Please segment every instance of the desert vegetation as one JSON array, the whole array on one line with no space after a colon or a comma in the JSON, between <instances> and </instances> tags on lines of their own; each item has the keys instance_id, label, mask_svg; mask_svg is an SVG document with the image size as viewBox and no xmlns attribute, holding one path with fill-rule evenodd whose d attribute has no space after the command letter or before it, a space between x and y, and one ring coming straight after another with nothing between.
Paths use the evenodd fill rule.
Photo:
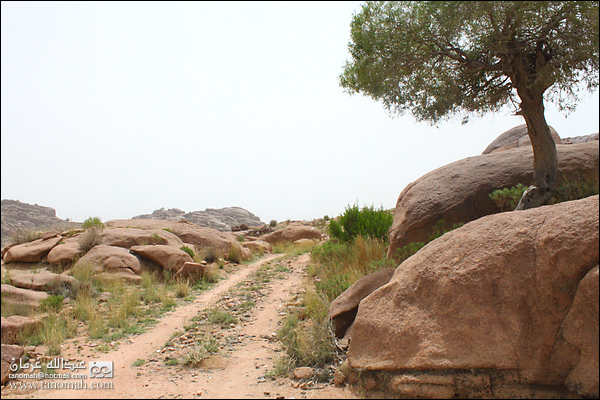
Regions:
<instances>
[{"instance_id":1,"label":"desert vegetation","mask_svg":"<svg viewBox=\"0 0 600 400\"><path fill-rule=\"evenodd\" d=\"M590 196L599 194L599 186L593 182L582 177L577 174L577 179L570 179L565 177L557 183L553 194L547 204L556 204L561 202L581 199ZM494 190L489 196L500 208L502 212L515 210L523 194L528 187L520 183L514 186L506 188Z\"/></svg>"},{"instance_id":2,"label":"desert vegetation","mask_svg":"<svg viewBox=\"0 0 600 400\"><path fill-rule=\"evenodd\" d=\"M196 252L188 248L188 254L193 255L194 259L199 262L208 254L217 261L204 275L194 278L174 278L170 270L147 270L141 272L141 282L139 286L125 283L120 279L98 275L95 265L73 262L72 265L51 267L47 265L37 264L31 267L30 273L38 273L45 267L60 273L64 269L71 269L70 274L77 280L76 284L69 285L61 284L48 292L49 296L40 301L40 307L32 307L22 304L7 303L2 296L2 317L18 315L36 318L41 322L20 331L16 338L11 338L12 342L25 346L44 346L46 355L60 355L61 345L68 339L78 336L97 343L95 349L104 352L108 351L118 344L118 341L131 335L139 334L155 324L160 316L182 303L191 300L198 293L209 288L220 279L220 275L230 272L234 267L223 260L221 251L206 249ZM80 241L81 247L87 251L100 243L98 233L98 220L87 228ZM2 282L10 284L11 274L9 270Z\"/></svg>"}]
</instances>

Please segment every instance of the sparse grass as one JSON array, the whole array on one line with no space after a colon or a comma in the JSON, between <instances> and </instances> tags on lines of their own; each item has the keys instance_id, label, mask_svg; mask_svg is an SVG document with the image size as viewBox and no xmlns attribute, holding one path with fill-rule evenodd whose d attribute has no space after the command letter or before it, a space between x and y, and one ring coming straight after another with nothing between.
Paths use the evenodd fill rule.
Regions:
<instances>
[{"instance_id":1,"label":"sparse grass","mask_svg":"<svg viewBox=\"0 0 600 400\"><path fill-rule=\"evenodd\" d=\"M307 318L301 320L295 312L284 319L281 329L278 332L278 337L282 344L289 359L289 367L306 366L311 366L316 367L323 366L338 359L338 355L333 337L330 322L326 320L328 306L329 302L325 299L310 301L319 301L320 304L305 308L309 311Z\"/></svg>"},{"instance_id":2,"label":"sparse grass","mask_svg":"<svg viewBox=\"0 0 600 400\"><path fill-rule=\"evenodd\" d=\"M242 263L243 259L241 251L239 247L232 244L229 248L226 254L226 258L231 261L238 264Z\"/></svg>"},{"instance_id":3,"label":"sparse grass","mask_svg":"<svg viewBox=\"0 0 600 400\"><path fill-rule=\"evenodd\" d=\"M219 260L223 260L225 258L225 254L222 249L211 247L204 247L206 248L196 249L196 256L193 260L198 263L205 261L210 264L210 263L219 262Z\"/></svg>"},{"instance_id":4,"label":"sparse grass","mask_svg":"<svg viewBox=\"0 0 600 400\"><path fill-rule=\"evenodd\" d=\"M231 324L235 324L238 322L236 317L227 312L221 310L215 309L210 309L208 315L208 322L214 324L218 323L224 326L228 326Z\"/></svg>"},{"instance_id":5,"label":"sparse grass","mask_svg":"<svg viewBox=\"0 0 600 400\"><path fill-rule=\"evenodd\" d=\"M73 319L66 316L51 312L48 316L43 319L43 326L38 333L40 342L46 346L46 355L60 355L62 343L69 338L75 336L77 330L77 326Z\"/></svg>"},{"instance_id":6,"label":"sparse grass","mask_svg":"<svg viewBox=\"0 0 600 400\"><path fill-rule=\"evenodd\" d=\"M31 228L27 228L25 229L20 229L16 230L11 233L11 244L17 245L19 244L28 243L36 240L42 237L44 232L37 229Z\"/></svg>"},{"instance_id":7,"label":"sparse grass","mask_svg":"<svg viewBox=\"0 0 600 400\"><path fill-rule=\"evenodd\" d=\"M36 313L36 309L28 305L20 303L15 303L6 301L5 298L6 294L3 293L1 296L1 317L8 317L14 315L30 317L34 316Z\"/></svg>"},{"instance_id":8,"label":"sparse grass","mask_svg":"<svg viewBox=\"0 0 600 400\"><path fill-rule=\"evenodd\" d=\"M185 298L189 295L190 289L189 282L186 280L179 280L175 285L174 293L176 298Z\"/></svg>"},{"instance_id":9,"label":"sparse grass","mask_svg":"<svg viewBox=\"0 0 600 400\"><path fill-rule=\"evenodd\" d=\"M99 228L92 226L91 228L87 229L85 233L80 236L79 242L79 246L84 255L86 253L94 247L102 243L102 239L98 231Z\"/></svg>"},{"instance_id":10,"label":"sparse grass","mask_svg":"<svg viewBox=\"0 0 600 400\"><path fill-rule=\"evenodd\" d=\"M212 337L206 338L206 336L202 336L187 352L183 358L183 365L194 367L200 366L206 358L213 354L218 353L219 346L216 340Z\"/></svg>"},{"instance_id":11,"label":"sparse grass","mask_svg":"<svg viewBox=\"0 0 600 400\"><path fill-rule=\"evenodd\" d=\"M166 360L165 361L165 365L170 366L175 366L179 364L179 360L176 358L170 358Z\"/></svg>"},{"instance_id":12,"label":"sparse grass","mask_svg":"<svg viewBox=\"0 0 600 400\"><path fill-rule=\"evenodd\" d=\"M387 243L375 238L365 238L358 236L350 243L325 242L322 246L314 248L311 257L311 263L307 270L309 276L317 278L315 287L331 301L332 301L356 281L363 276L384 268L397 266L396 262L387 258Z\"/></svg>"},{"instance_id":13,"label":"sparse grass","mask_svg":"<svg viewBox=\"0 0 600 400\"><path fill-rule=\"evenodd\" d=\"M145 360L143 359L138 359L132 364L134 367L138 367L141 366L145 364Z\"/></svg>"},{"instance_id":14,"label":"sparse grass","mask_svg":"<svg viewBox=\"0 0 600 400\"><path fill-rule=\"evenodd\" d=\"M553 196L549 201L548 204L556 204L562 202L576 200L599 194L599 189L598 185L591 181L589 181L577 174L577 179L572 180L565 178L556 185Z\"/></svg>"},{"instance_id":15,"label":"sparse grass","mask_svg":"<svg viewBox=\"0 0 600 400\"><path fill-rule=\"evenodd\" d=\"M288 256L295 256L303 254L312 250L316 246L316 241L297 244L287 241L279 242L272 245L274 255L275 254L285 254Z\"/></svg>"}]
</instances>

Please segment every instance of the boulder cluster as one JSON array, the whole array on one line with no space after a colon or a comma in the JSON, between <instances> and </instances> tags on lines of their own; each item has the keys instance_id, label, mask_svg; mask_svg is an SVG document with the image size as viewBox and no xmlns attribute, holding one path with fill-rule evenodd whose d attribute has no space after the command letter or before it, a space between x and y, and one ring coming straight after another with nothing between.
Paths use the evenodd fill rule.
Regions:
<instances>
[{"instance_id":1,"label":"boulder cluster","mask_svg":"<svg viewBox=\"0 0 600 400\"><path fill-rule=\"evenodd\" d=\"M481 155L458 161L433 171L407 186L399 196L390 235L389 257L401 247L413 242L425 242L435 224L443 219L449 227L458 222L466 223L432 241L397 267L365 276L332 302L329 313L339 345L349 349L345 373L337 372L336 382L355 381L359 370L365 387L389 390L404 398L539 398L572 397L599 398L598 344L599 284L599 195L523 211L503 212L488 197L493 190L530 183L532 174L532 151L525 137L526 131L522 125L503 134ZM586 180L598 187L599 159L598 134L561 140L554 131L559 161L559 179Z\"/></svg>"},{"instance_id":2,"label":"boulder cluster","mask_svg":"<svg viewBox=\"0 0 600 400\"><path fill-rule=\"evenodd\" d=\"M185 220L178 221L155 219L109 220L104 228L73 229L47 232L39 239L26 243L5 246L2 250L2 281L1 290L3 304L39 309L41 301L48 299L49 294L64 293L76 293L80 283L70 273L82 265L98 276L108 279L120 279L129 284L141 284L141 272L145 270L170 270L175 278L204 275L210 266L206 260L193 260L189 250L199 252L211 249L213 254L221 254L236 262L251 259L255 253L272 253L272 245L282 241L311 240L321 240L321 232L313 227L293 223L278 231L255 237L250 234L261 229L236 232L221 232L215 229L196 225ZM15 315L1 318L2 343L2 384L7 380L10 362L5 362L3 354L23 354L23 349L14 345L19 332L35 327L41 323L40 319ZM69 268L61 273L48 272L48 266L58 270ZM244 235L243 241L235 235Z\"/></svg>"}]
</instances>

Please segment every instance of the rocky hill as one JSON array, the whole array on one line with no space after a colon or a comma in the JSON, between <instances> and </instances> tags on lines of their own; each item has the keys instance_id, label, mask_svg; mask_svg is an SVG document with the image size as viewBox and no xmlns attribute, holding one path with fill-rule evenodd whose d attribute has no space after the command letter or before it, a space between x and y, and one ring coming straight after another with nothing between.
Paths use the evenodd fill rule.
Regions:
<instances>
[{"instance_id":1,"label":"rocky hill","mask_svg":"<svg viewBox=\"0 0 600 400\"><path fill-rule=\"evenodd\" d=\"M186 220L199 226L210 227L223 232L230 232L233 227L245 224L251 227L257 227L265 225L256 215L240 207L224 207L226 208L216 209L208 208L203 211L193 211L187 213L177 208L167 209L163 208L156 210L151 214L145 214L132 217L132 219L151 219L172 220L177 221L182 220Z\"/></svg>"},{"instance_id":2,"label":"rocky hill","mask_svg":"<svg viewBox=\"0 0 600 400\"><path fill-rule=\"evenodd\" d=\"M61 227L62 228L69 224L70 220L64 220L56 217L56 210L52 208L33 204L33 205L15 200L3 199L1 202L1 243L3 247L11 241L11 236L14 232L30 230L41 230Z\"/></svg>"}]
</instances>

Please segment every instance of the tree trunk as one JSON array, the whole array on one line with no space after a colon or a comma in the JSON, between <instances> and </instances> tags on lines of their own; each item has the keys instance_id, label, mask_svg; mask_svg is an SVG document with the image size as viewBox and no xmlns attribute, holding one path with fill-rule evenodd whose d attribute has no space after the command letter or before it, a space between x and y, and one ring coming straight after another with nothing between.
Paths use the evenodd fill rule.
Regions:
<instances>
[{"instance_id":1,"label":"tree trunk","mask_svg":"<svg viewBox=\"0 0 600 400\"><path fill-rule=\"evenodd\" d=\"M538 207L544 205L552 196L556 181L558 166L558 162L555 142L552 137L547 123L544 116L543 98L533 100L530 98L521 103L521 110L526 123L534 154L534 163L533 167L534 171L533 182L523 195L516 209L521 210Z\"/></svg>"}]
</instances>

